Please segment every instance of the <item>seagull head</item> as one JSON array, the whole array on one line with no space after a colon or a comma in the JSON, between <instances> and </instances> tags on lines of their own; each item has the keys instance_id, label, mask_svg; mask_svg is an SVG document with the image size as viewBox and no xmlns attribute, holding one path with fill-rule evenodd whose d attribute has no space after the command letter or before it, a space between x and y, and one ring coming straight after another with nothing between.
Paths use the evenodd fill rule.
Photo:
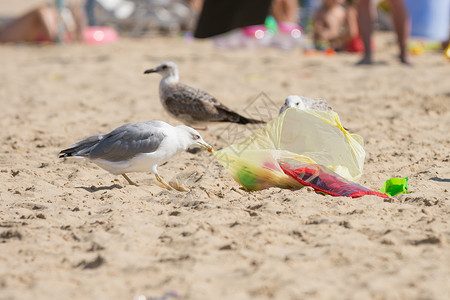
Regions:
<instances>
[{"instance_id":1,"label":"seagull head","mask_svg":"<svg viewBox=\"0 0 450 300\"><path fill-rule=\"evenodd\" d=\"M198 132L194 129L190 127L184 125L180 125L176 127L182 131L183 136L187 138L186 139L187 143L186 148L193 145L197 145L212 153L214 151L213 150L212 146L206 143Z\"/></svg>"},{"instance_id":2,"label":"seagull head","mask_svg":"<svg viewBox=\"0 0 450 300\"><path fill-rule=\"evenodd\" d=\"M283 113L283 112L289 108L294 107L300 109L305 109L305 106L303 101L301 97L297 95L289 95L285 100L285 102L281 108L279 114Z\"/></svg>"},{"instance_id":3,"label":"seagull head","mask_svg":"<svg viewBox=\"0 0 450 300\"><path fill-rule=\"evenodd\" d=\"M163 78L170 77L174 78L178 78L178 70L177 66L174 62L166 61L168 62L163 62L156 67L148 70L144 71L144 74L157 73L159 73Z\"/></svg>"}]
</instances>

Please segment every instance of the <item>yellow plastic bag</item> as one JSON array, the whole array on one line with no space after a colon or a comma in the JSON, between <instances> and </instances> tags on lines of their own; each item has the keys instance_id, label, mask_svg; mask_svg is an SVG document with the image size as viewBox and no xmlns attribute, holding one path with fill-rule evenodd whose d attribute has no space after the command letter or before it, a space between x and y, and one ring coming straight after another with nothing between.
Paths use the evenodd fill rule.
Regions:
<instances>
[{"instance_id":1,"label":"yellow plastic bag","mask_svg":"<svg viewBox=\"0 0 450 300\"><path fill-rule=\"evenodd\" d=\"M338 114L333 111L302 110L291 108L286 111L244 140L216 152L216 157L235 180L248 190L258 190L270 187L300 188L302 185L283 172L279 165L279 161L288 159L303 162L323 165L345 178L352 181L358 180L362 174L365 156L362 138L358 135L348 133L341 125Z\"/></svg>"}]
</instances>

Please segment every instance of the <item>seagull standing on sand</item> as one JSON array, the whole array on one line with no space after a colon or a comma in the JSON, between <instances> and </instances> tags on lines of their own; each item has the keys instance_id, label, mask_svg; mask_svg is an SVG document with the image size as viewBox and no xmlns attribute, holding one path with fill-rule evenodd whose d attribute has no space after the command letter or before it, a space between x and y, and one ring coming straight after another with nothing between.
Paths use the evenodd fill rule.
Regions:
<instances>
[{"instance_id":1,"label":"seagull standing on sand","mask_svg":"<svg viewBox=\"0 0 450 300\"><path fill-rule=\"evenodd\" d=\"M75 143L68 148L60 152L60 158L68 157L72 156L86 158L113 174L117 175L121 174L131 185L137 185L128 178L126 173L135 172L144 172L151 171L155 176L158 181L170 190L174 189L162 179L158 174L157 167L168 160L177 153L184 150L193 145L198 145L212 153L212 147L205 142L197 131L185 125L181 125L175 127L161 121L148 121L146 122L132 123L124 125L114 130L107 134L99 134L88 137Z\"/></svg>"},{"instance_id":2,"label":"seagull standing on sand","mask_svg":"<svg viewBox=\"0 0 450 300\"><path fill-rule=\"evenodd\" d=\"M256 123L265 123L264 121L256 120L247 118L231 110L205 91L187 86L179 82L179 77L177 65L172 62L163 62L155 68L147 70L143 74L158 73L163 77L160 82L159 89L160 100L164 108L174 117L188 124L196 124L208 122L231 122L241 124Z\"/></svg>"},{"instance_id":3,"label":"seagull standing on sand","mask_svg":"<svg viewBox=\"0 0 450 300\"><path fill-rule=\"evenodd\" d=\"M328 104L325 99L313 99L302 96L295 95L291 95L286 98L284 103L280 110L279 114L283 113L283 112L289 108L294 107L298 109L305 110L320 110L324 111L328 110L332 110L332 109Z\"/></svg>"}]
</instances>

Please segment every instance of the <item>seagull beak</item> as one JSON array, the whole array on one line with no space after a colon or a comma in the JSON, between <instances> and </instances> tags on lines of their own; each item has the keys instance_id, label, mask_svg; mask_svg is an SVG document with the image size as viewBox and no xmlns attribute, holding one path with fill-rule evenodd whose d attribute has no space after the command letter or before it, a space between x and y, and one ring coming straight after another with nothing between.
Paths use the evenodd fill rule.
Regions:
<instances>
[{"instance_id":1,"label":"seagull beak","mask_svg":"<svg viewBox=\"0 0 450 300\"><path fill-rule=\"evenodd\" d=\"M145 71L144 70L144 74L148 74L158 72L158 69L156 68L152 68L154 69L149 69Z\"/></svg>"},{"instance_id":2,"label":"seagull beak","mask_svg":"<svg viewBox=\"0 0 450 300\"><path fill-rule=\"evenodd\" d=\"M214 151L212 147L213 146L211 146L208 144L207 143L198 141L197 143L198 145L206 150L211 153Z\"/></svg>"}]
</instances>

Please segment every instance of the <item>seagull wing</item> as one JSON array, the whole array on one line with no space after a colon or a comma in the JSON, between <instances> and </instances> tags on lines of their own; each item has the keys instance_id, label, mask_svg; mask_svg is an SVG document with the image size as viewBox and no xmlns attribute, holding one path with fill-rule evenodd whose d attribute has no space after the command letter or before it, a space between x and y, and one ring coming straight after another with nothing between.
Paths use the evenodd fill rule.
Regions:
<instances>
[{"instance_id":1,"label":"seagull wing","mask_svg":"<svg viewBox=\"0 0 450 300\"><path fill-rule=\"evenodd\" d=\"M326 100L324 99L318 98L320 99L313 99L313 101L311 105L312 109L321 110L332 110L332 107L328 104Z\"/></svg>"},{"instance_id":2,"label":"seagull wing","mask_svg":"<svg viewBox=\"0 0 450 300\"><path fill-rule=\"evenodd\" d=\"M194 121L218 121L223 119L227 116L220 110L221 105L219 101L203 90L193 88L183 84L176 84L167 88L164 93L163 100L166 108L172 115L179 116L188 115Z\"/></svg>"},{"instance_id":3,"label":"seagull wing","mask_svg":"<svg viewBox=\"0 0 450 300\"><path fill-rule=\"evenodd\" d=\"M96 147L99 142L105 137L101 134L97 134L86 138L76 142L74 144L70 145L70 147L59 152L60 158L73 156L84 157L88 157L91 150Z\"/></svg>"},{"instance_id":4,"label":"seagull wing","mask_svg":"<svg viewBox=\"0 0 450 300\"><path fill-rule=\"evenodd\" d=\"M151 153L157 150L163 140L166 136L163 131L159 123L151 122L132 123L124 125L114 130L108 134L98 143L96 147L91 150L89 157L91 159L101 159L114 162L128 160L141 153Z\"/></svg>"},{"instance_id":5,"label":"seagull wing","mask_svg":"<svg viewBox=\"0 0 450 300\"><path fill-rule=\"evenodd\" d=\"M330 107L326 100L321 98L315 99L310 98L301 96L301 101L303 101L306 110L307 109L320 110L324 111L328 110L332 110L331 105Z\"/></svg>"},{"instance_id":6,"label":"seagull wing","mask_svg":"<svg viewBox=\"0 0 450 300\"><path fill-rule=\"evenodd\" d=\"M192 122L231 122L243 124L252 123L264 123L263 121L255 120L244 117L230 109L221 103L215 98L203 90L193 88L183 84L177 83L163 90L163 99L165 107L170 113L179 118L187 119L187 115Z\"/></svg>"}]
</instances>

